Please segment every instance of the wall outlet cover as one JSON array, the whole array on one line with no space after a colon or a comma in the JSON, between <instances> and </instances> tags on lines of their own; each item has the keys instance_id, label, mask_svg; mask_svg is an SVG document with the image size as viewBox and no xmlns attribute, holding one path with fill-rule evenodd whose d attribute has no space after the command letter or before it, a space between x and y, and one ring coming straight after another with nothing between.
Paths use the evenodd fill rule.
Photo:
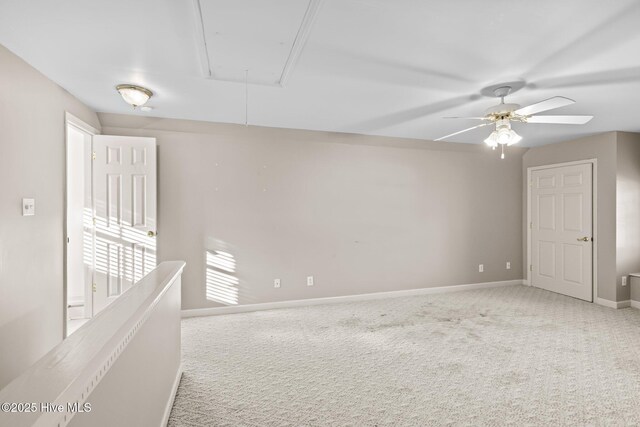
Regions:
<instances>
[{"instance_id":1,"label":"wall outlet cover","mask_svg":"<svg viewBox=\"0 0 640 427\"><path fill-rule=\"evenodd\" d=\"M35 199L31 198L23 198L22 201L22 215L25 216L34 216L35 214Z\"/></svg>"},{"instance_id":2,"label":"wall outlet cover","mask_svg":"<svg viewBox=\"0 0 640 427\"><path fill-rule=\"evenodd\" d=\"M314 280L313 276L308 276L307 279L307 286L313 286L314 284Z\"/></svg>"}]
</instances>

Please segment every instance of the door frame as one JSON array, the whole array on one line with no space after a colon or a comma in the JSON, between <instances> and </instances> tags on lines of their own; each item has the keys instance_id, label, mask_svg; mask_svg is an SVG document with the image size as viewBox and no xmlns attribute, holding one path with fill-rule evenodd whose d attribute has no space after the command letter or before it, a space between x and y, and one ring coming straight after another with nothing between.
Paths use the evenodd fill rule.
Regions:
<instances>
[{"instance_id":1,"label":"door frame","mask_svg":"<svg viewBox=\"0 0 640 427\"><path fill-rule=\"evenodd\" d=\"M63 222L62 226L63 230L63 292L63 302L62 300L63 309L62 324L63 322L62 333L63 331L62 339L67 338L67 320L68 312L67 307L68 303L67 298L67 253L68 249L67 240L67 222L68 218L67 205L68 201L67 188L68 175L67 170L68 166L67 162L68 152L68 134L67 130L68 126L72 126L88 134L92 137L96 135L100 134L100 130L95 128L67 111L65 111L64 128L64 146L65 148L63 182Z\"/></svg>"},{"instance_id":2,"label":"door frame","mask_svg":"<svg viewBox=\"0 0 640 427\"><path fill-rule=\"evenodd\" d=\"M597 158L574 161L544 165L527 167L527 205L526 212L527 216L525 225L527 233L526 245L527 261L525 266L526 270L526 280L525 282L528 286L532 286L531 274L532 250L531 246L532 242L531 238L532 232L531 225L531 211L532 205L531 201L532 179L532 172L534 171L569 166L589 164L592 165L592 243L592 304L598 300L598 267L597 256L598 252L597 219Z\"/></svg>"}]
</instances>

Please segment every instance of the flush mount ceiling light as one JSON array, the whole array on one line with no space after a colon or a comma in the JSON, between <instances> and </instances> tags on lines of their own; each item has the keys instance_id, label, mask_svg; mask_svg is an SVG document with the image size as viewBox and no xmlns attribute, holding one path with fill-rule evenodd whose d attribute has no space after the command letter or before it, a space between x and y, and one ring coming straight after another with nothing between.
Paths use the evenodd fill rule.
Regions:
<instances>
[{"instance_id":1,"label":"flush mount ceiling light","mask_svg":"<svg viewBox=\"0 0 640 427\"><path fill-rule=\"evenodd\" d=\"M133 106L134 109L145 104L153 95L153 92L143 87L135 85L129 84L121 84L116 86L116 90L120 93L125 102Z\"/></svg>"},{"instance_id":2,"label":"flush mount ceiling light","mask_svg":"<svg viewBox=\"0 0 640 427\"><path fill-rule=\"evenodd\" d=\"M542 124L571 124L580 125L588 122L594 117L589 115L565 115L561 116L537 115L538 113L574 104L575 101L564 97L558 96L524 107L517 104L505 103L504 98L515 90L524 87L524 82L510 82L512 83L485 88L480 92L488 96L493 96L501 99L500 104L487 109L483 116L471 117L448 117L454 119L481 120L486 122L442 137L434 141L438 141L470 131L478 128L495 124L495 130L483 141L493 149L501 145L501 158L504 159L504 147L518 143L523 138L511 128L511 122Z\"/></svg>"}]
</instances>

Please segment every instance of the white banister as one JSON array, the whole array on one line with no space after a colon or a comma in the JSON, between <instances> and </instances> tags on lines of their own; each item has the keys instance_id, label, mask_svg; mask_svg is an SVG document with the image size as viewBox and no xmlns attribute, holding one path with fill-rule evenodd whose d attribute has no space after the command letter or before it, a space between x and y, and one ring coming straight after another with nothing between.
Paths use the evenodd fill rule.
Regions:
<instances>
[{"instance_id":1,"label":"white banister","mask_svg":"<svg viewBox=\"0 0 640 427\"><path fill-rule=\"evenodd\" d=\"M5 405L0 413L0 426L27 426L158 426L166 423L181 372L180 361L181 356L180 343L181 276L185 263L180 260L161 264L102 311L54 348L25 372L0 391L0 403ZM16 406L6 413L6 403Z\"/></svg>"}]
</instances>

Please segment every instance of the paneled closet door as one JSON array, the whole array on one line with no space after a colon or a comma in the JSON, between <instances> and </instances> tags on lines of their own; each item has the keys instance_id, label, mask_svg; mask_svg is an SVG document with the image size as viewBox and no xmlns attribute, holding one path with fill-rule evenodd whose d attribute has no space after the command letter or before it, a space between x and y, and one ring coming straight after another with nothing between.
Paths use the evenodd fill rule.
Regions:
<instances>
[{"instance_id":1,"label":"paneled closet door","mask_svg":"<svg viewBox=\"0 0 640 427\"><path fill-rule=\"evenodd\" d=\"M95 243L95 256L93 298L94 315L105 307L148 273L156 266L156 207L157 201L156 186L156 140L152 138L96 135L93 139L93 152L94 156L92 176L94 211Z\"/></svg>"},{"instance_id":2,"label":"paneled closet door","mask_svg":"<svg viewBox=\"0 0 640 427\"><path fill-rule=\"evenodd\" d=\"M593 231L592 164L579 164L575 165L535 170L531 174L531 233L532 285L545 289L588 301L593 301Z\"/></svg>"}]
</instances>

